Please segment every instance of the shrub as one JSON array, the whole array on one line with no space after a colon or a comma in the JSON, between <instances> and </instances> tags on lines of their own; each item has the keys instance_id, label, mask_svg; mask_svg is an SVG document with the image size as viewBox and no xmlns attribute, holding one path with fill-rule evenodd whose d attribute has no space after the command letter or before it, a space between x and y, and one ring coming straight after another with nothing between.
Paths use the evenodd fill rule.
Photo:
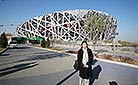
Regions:
<instances>
[{"instance_id":1,"label":"shrub","mask_svg":"<svg viewBox=\"0 0 138 85\"><path fill-rule=\"evenodd\" d=\"M77 51L70 50L68 51L67 52L67 53L71 53L76 54L79 52Z\"/></svg>"},{"instance_id":2,"label":"shrub","mask_svg":"<svg viewBox=\"0 0 138 85\"><path fill-rule=\"evenodd\" d=\"M47 48L50 47L50 41L48 37L46 42L45 39L42 40L41 45L43 48Z\"/></svg>"},{"instance_id":3,"label":"shrub","mask_svg":"<svg viewBox=\"0 0 138 85\"><path fill-rule=\"evenodd\" d=\"M123 48L122 51L130 51L130 48Z\"/></svg>"},{"instance_id":4,"label":"shrub","mask_svg":"<svg viewBox=\"0 0 138 85\"><path fill-rule=\"evenodd\" d=\"M112 60L112 56L110 55L100 55L96 56L96 57L109 60Z\"/></svg>"},{"instance_id":5,"label":"shrub","mask_svg":"<svg viewBox=\"0 0 138 85\"><path fill-rule=\"evenodd\" d=\"M41 46L44 48L45 48L46 42L44 38L41 42Z\"/></svg>"},{"instance_id":6,"label":"shrub","mask_svg":"<svg viewBox=\"0 0 138 85\"><path fill-rule=\"evenodd\" d=\"M123 62L128 63L132 63L134 60L132 58L128 57L120 57L120 61Z\"/></svg>"},{"instance_id":7,"label":"shrub","mask_svg":"<svg viewBox=\"0 0 138 85\"><path fill-rule=\"evenodd\" d=\"M48 37L47 39L45 47L47 48L50 47L50 41Z\"/></svg>"}]
</instances>

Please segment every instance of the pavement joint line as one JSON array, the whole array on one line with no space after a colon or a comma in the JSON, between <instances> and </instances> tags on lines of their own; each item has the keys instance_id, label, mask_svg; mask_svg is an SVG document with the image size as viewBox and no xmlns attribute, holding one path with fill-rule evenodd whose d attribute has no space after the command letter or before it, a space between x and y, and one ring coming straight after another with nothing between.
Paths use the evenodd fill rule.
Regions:
<instances>
[{"instance_id":1,"label":"pavement joint line","mask_svg":"<svg viewBox=\"0 0 138 85\"><path fill-rule=\"evenodd\" d=\"M97 58L95 58L95 59L105 62L116 64L120 65L127 66L135 68L138 68L138 66L136 65L126 63L120 62L109 60ZM59 51L46 48L35 47L35 48L48 50L58 52L65 52L63 51ZM77 54L66 53L73 56L77 56Z\"/></svg>"}]
</instances>

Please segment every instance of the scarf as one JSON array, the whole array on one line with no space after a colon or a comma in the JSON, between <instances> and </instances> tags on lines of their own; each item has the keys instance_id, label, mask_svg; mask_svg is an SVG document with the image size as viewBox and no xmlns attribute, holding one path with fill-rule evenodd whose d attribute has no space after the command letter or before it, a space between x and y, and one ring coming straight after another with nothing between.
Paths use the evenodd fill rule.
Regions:
<instances>
[{"instance_id":1,"label":"scarf","mask_svg":"<svg viewBox=\"0 0 138 85\"><path fill-rule=\"evenodd\" d=\"M83 57L82 62L84 65L84 67L88 67L89 66L85 64L88 62L88 56L87 47L85 50L83 47Z\"/></svg>"}]
</instances>

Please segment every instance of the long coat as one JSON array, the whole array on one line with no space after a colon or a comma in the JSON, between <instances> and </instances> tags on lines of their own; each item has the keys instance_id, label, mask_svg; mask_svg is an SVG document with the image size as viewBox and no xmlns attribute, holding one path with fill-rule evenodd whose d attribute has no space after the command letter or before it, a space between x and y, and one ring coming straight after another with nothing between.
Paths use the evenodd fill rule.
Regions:
<instances>
[{"instance_id":1,"label":"long coat","mask_svg":"<svg viewBox=\"0 0 138 85\"><path fill-rule=\"evenodd\" d=\"M83 78L83 75L85 75L82 71L86 70L82 67L84 66L82 62L83 56L83 52L82 47L78 52L77 58L79 66L79 76ZM93 54L91 50L92 49L87 48L88 56L88 62L86 63L88 66L88 72L90 78L92 75L92 64L93 58ZM86 75L87 75L87 74L86 73ZM86 77L86 79L87 79L87 78Z\"/></svg>"}]
</instances>

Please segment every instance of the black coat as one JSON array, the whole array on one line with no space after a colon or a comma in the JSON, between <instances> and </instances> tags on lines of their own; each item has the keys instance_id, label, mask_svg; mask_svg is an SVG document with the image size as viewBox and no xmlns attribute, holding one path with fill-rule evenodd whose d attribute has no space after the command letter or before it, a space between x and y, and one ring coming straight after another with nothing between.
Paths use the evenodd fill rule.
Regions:
<instances>
[{"instance_id":1,"label":"black coat","mask_svg":"<svg viewBox=\"0 0 138 85\"><path fill-rule=\"evenodd\" d=\"M92 65L93 58L93 54L91 50L92 49L87 48L88 56L88 60L87 65L90 66ZM82 47L78 52L77 58L78 62L79 65L82 66L83 66L82 60L83 58L83 52Z\"/></svg>"},{"instance_id":2,"label":"black coat","mask_svg":"<svg viewBox=\"0 0 138 85\"><path fill-rule=\"evenodd\" d=\"M78 52L77 58L79 66L79 76L83 78L82 76L85 75L85 73L82 73L84 70L82 61L83 57L83 52L82 47ZM88 68L88 72L90 73L88 73L90 78L91 75L92 77L92 64L93 58L93 54L91 50L92 49L87 48L88 56L88 62L86 63L89 67ZM82 71L82 69L83 69L83 70ZM88 74L86 74L86 75L87 75ZM87 79L87 78L86 77L86 79Z\"/></svg>"}]
</instances>

